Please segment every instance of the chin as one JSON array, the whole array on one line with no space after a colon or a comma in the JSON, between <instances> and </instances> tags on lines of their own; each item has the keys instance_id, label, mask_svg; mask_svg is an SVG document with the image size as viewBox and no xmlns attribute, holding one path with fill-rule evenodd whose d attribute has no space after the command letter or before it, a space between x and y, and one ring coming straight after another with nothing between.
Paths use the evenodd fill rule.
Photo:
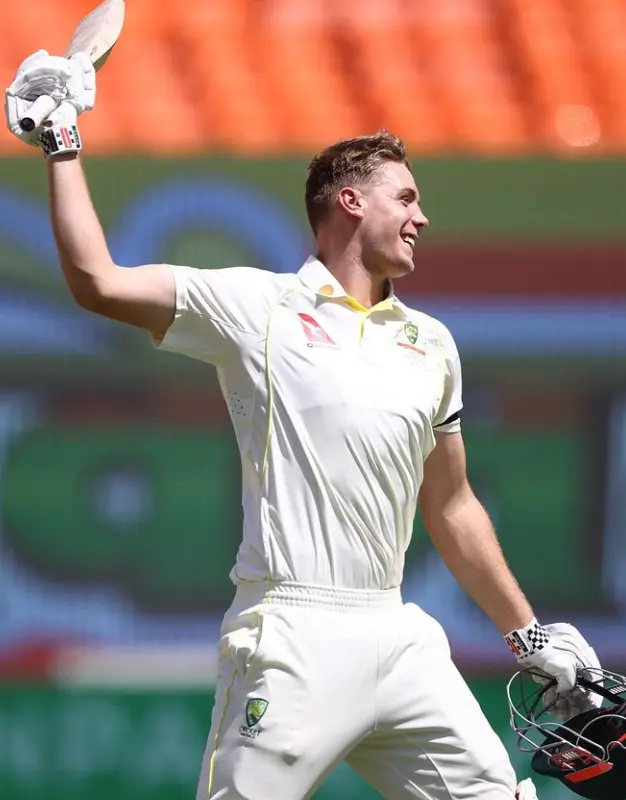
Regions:
<instances>
[{"instance_id":1,"label":"chin","mask_svg":"<svg viewBox=\"0 0 626 800\"><path fill-rule=\"evenodd\" d=\"M415 269L415 265L412 258L405 257L391 265L389 277L393 279L397 279L412 273Z\"/></svg>"},{"instance_id":2,"label":"chin","mask_svg":"<svg viewBox=\"0 0 626 800\"><path fill-rule=\"evenodd\" d=\"M372 273L384 278L394 280L412 273L415 267L412 258L404 253L396 253L386 257L379 258L375 268Z\"/></svg>"}]
</instances>

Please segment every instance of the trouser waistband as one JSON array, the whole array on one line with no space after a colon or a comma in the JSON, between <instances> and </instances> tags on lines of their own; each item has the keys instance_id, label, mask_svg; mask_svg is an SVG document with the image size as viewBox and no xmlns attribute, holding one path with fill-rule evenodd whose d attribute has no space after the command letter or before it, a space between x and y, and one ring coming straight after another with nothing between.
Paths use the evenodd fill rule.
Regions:
<instances>
[{"instance_id":1,"label":"trouser waistband","mask_svg":"<svg viewBox=\"0 0 626 800\"><path fill-rule=\"evenodd\" d=\"M383 590L365 590L315 586L291 582L261 582L242 583L237 586L233 604L241 608L248 608L259 605L274 605L291 606L337 610L391 610L402 606L401 592L399 588Z\"/></svg>"}]
</instances>

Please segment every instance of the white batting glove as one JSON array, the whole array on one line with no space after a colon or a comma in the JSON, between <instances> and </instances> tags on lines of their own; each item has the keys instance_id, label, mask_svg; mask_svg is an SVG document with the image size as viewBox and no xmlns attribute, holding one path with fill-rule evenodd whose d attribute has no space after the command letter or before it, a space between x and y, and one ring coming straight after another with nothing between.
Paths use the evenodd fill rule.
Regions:
<instances>
[{"instance_id":1,"label":"white batting glove","mask_svg":"<svg viewBox=\"0 0 626 800\"><path fill-rule=\"evenodd\" d=\"M527 778L520 782L517 787L515 796L516 800L538 800L536 788L531 778Z\"/></svg>"},{"instance_id":2,"label":"white batting glove","mask_svg":"<svg viewBox=\"0 0 626 800\"><path fill-rule=\"evenodd\" d=\"M24 132L19 123L21 119L28 116L34 102L42 95L49 95L57 104L66 103L73 107L77 116L93 108L95 103L96 89L95 70L88 56L83 53L77 53L69 59L49 55L47 51L40 50L27 58L19 67L15 79L5 92L5 113L9 130L22 141L34 146L41 146L41 128L30 132Z\"/></svg>"},{"instance_id":3,"label":"white batting glove","mask_svg":"<svg viewBox=\"0 0 626 800\"><path fill-rule=\"evenodd\" d=\"M595 651L574 626L566 623L553 623L545 626L550 634L555 647L575 654L578 663L577 672L591 681L597 680L601 665ZM544 697L544 705L552 706L550 712L562 718L567 719L584 712L602 706L603 697L579 686L562 696L559 696L558 685L548 689Z\"/></svg>"},{"instance_id":4,"label":"white batting glove","mask_svg":"<svg viewBox=\"0 0 626 800\"><path fill-rule=\"evenodd\" d=\"M568 719L584 711L599 707L602 703L602 698L596 694L576 686L578 670L591 670L587 676L593 681L593 670L600 669L600 663L594 650L575 627L566 623L559 623L542 626L534 619L527 627L513 631L506 635L505 639L522 668L538 671L533 677L539 682L543 682L541 675L545 675L545 682L555 678L556 685L547 690L543 700L545 706L550 708L550 712L561 719Z\"/></svg>"}]
</instances>

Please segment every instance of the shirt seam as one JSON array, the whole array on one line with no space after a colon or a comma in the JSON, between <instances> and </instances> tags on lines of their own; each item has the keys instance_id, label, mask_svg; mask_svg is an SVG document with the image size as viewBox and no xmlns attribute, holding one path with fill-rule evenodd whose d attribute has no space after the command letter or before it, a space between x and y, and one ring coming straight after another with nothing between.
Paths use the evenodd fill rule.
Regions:
<instances>
[{"instance_id":1,"label":"shirt seam","mask_svg":"<svg viewBox=\"0 0 626 800\"><path fill-rule=\"evenodd\" d=\"M217 317L210 314L206 314L199 311L191 311L202 319L210 321L216 325L228 328L245 334L258 336L262 340L264 339L264 335L262 331L254 331L222 320ZM188 311L191 309L184 309Z\"/></svg>"}]
</instances>

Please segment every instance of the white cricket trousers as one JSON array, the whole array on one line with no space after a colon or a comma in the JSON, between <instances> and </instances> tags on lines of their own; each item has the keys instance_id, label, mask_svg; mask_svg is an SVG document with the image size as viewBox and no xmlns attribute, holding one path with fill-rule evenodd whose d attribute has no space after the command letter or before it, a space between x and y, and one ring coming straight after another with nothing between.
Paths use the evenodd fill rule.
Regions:
<instances>
[{"instance_id":1,"label":"white cricket trousers","mask_svg":"<svg viewBox=\"0 0 626 800\"><path fill-rule=\"evenodd\" d=\"M240 586L223 622L219 650L219 668L212 722L197 792L196 800L302 800L309 798L341 760L345 760L387 800L514 800L517 780L504 747L452 661L447 638L440 624L414 604L403 605L399 589L375 592L340 590L301 585L260 583Z\"/></svg>"}]
</instances>

